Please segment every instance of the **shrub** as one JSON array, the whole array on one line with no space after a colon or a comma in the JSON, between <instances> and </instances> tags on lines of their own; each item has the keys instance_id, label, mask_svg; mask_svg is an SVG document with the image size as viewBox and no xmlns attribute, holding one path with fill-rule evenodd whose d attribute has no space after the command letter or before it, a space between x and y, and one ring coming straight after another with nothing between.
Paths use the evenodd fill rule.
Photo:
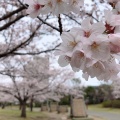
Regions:
<instances>
[{"instance_id":1,"label":"shrub","mask_svg":"<svg viewBox=\"0 0 120 120\"><path fill-rule=\"evenodd\" d=\"M111 100L103 102L102 106L103 104L103 107L109 107L116 108L120 108L120 100L112 100L110 101Z\"/></svg>"},{"instance_id":2,"label":"shrub","mask_svg":"<svg viewBox=\"0 0 120 120\"><path fill-rule=\"evenodd\" d=\"M64 96L66 97L62 98L59 104L60 105L70 105L70 96Z\"/></svg>"},{"instance_id":3,"label":"shrub","mask_svg":"<svg viewBox=\"0 0 120 120\"><path fill-rule=\"evenodd\" d=\"M102 103L103 107L112 107L112 101L105 101Z\"/></svg>"},{"instance_id":4,"label":"shrub","mask_svg":"<svg viewBox=\"0 0 120 120\"><path fill-rule=\"evenodd\" d=\"M120 100L114 100L114 102L113 107L116 108L120 108Z\"/></svg>"},{"instance_id":5,"label":"shrub","mask_svg":"<svg viewBox=\"0 0 120 120\"><path fill-rule=\"evenodd\" d=\"M35 102L35 107L41 107L41 103L39 102Z\"/></svg>"}]
</instances>

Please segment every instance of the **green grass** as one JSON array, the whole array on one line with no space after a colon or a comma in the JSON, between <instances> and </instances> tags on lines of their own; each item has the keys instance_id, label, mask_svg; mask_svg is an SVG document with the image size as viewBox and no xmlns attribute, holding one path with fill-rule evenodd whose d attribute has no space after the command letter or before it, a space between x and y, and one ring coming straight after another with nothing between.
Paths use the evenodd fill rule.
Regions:
<instances>
[{"instance_id":1,"label":"green grass","mask_svg":"<svg viewBox=\"0 0 120 120\"><path fill-rule=\"evenodd\" d=\"M88 108L90 110L100 111L104 111L112 113L120 113L120 108L103 108L102 104L98 104L96 105L89 105Z\"/></svg>"},{"instance_id":2,"label":"green grass","mask_svg":"<svg viewBox=\"0 0 120 120\"><path fill-rule=\"evenodd\" d=\"M21 118L20 116L21 112L18 108L18 106L16 107L8 107L4 109L1 109L0 107L0 120L60 120L60 117L62 114L51 113L47 112L40 112L40 109L38 108L34 108L34 111L32 112L31 113L29 109L27 109L27 118ZM119 109L103 108L101 104L97 105L92 105L88 106L88 110L89 109L96 111L102 111L120 113L120 109ZM94 120L103 120L103 119L96 117L95 116Z\"/></svg>"},{"instance_id":3,"label":"green grass","mask_svg":"<svg viewBox=\"0 0 120 120\"><path fill-rule=\"evenodd\" d=\"M0 107L0 120L48 120L48 118L44 113L39 111L40 110L32 112L31 113L28 109L27 112L27 118L21 118L20 115L20 110L17 109L19 108L9 108L1 109Z\"/></svg>"}]
</instances>

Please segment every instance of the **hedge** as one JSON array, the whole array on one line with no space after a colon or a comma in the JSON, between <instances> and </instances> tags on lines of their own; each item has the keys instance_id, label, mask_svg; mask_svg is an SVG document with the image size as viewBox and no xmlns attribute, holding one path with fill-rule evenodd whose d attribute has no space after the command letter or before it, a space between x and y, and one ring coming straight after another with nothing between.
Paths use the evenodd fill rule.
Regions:
<instances>
[{"instance_id":1,"label":"hedge","mask_svg":"<svg viewBox=\"0 0 120 120\"><path fill-rule=\"evenodd\" d=\"M112 101L108 100L110 101L106 101L102 103L103 107L109 107L116 108L120 108L120 100L110 100Z\"/></svg>"}]
</instances>

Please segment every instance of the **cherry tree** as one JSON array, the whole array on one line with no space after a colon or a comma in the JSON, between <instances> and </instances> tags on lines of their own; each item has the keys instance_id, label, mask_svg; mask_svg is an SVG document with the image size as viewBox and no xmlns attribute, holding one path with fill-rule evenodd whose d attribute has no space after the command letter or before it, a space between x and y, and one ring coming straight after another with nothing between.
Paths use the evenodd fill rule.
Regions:
<instances>
[{"instance_id":1,"label":"cherry tree","mask_svg":"<svg viewBox=\"0 0 120 120\"><path fill-rule=\"evenodd\" d=\"M120 78L118 78L114 80L112 84L113 88L113 92L112 93L115 99L120 99L120 81L119 83L120 79Z\"/></svg>"},{"instance_id":2,"label":"cherry tree","mask_svg":"<svg viewBox=\"0 0 120 120\"><path fill-rule=\"evenodd\" d=\"M78 79L72 79L74 78L70 79L66 81L61 82L60 80L59 82L57 81L56 85L55 83L53 88L52 86L52 90L56 93L63 96L64 98L64 96L68 96L68 95L72 96L76 98L83 98L84 97L83 86L82 87L80 79L79 82L77 81L78 82L74 81Z\"/></svg>"},{"instance_id":3,"label":"cherry tree","mask_svg":"<svg viewBox=\"0 0 120 120\"><path fill-rule=\"evenodd\" d=\"M47 88L49 92L44 93L44 95L38 94L36 97L35 95L33 100L36 101L43 102L47 101L52 100L59 102L60 102L61 98L62 98L66 95L71 93L69 92L70 93L65 93L69 90L69 86L64 86L62 85L67 83L66 82L72 79L73 79L74 75L74 73L68 69L64 69L60 70L61 69L52 68L50 71L50 75L49 79L50 83L48 88ZM67 89L64 89L65 88Z\"/></svg>"},{"instance_id":4,"label":"cherry tree","mask_svg":"<svg viewBox=\"0 0 120 120\"><path fill-rule=\"evenodd\" d=\"M23 59L20 57L19 59L17 58L8 62L7 60L3 62L2 61L4 67L4 71L1 72L1 74L9 76L12 82L11 83L6 85L2 84L0 86L0 90L1 92L12 96L18 100L20 104L21 110L21 117L26 117L26 104L29 100L31 105L31 111L32 109L32 105L34 101L35 100L46 101L44 100L51 99L60 100L61 96L56 94L52 91L52 87L56 86L55 85L55 81L59 81L59 85L61 82L61 78L63 82L74 77L74 73L69 71L70 70L63 70L53 69L52 67L51 71L49 65L49 60L48 56L44 56L46 57L36 57L29 59L29 60L25 58Z\"/></svg>"},{"instance_id":5,"label":"cherry tree","mask_svg":"<svg viewBox=\"0 0 120 120\"><path fill-rule=\"evenodd\" d=\"M47 92L49 90L45 89L49 86L49 79L48 81L49 75L49 65L49 60L45 58L39 57L41 58L34 58L31 62L29 61L25 66L25 63L22 67L16 68L10 65L8 66L7 64L7 69L10 70L5 72L8 72L4 74L8 75L12 81L12 83L6 86L2 85L1 86L1 92L3 92L10 95L14 97L19 101L21 108L21 117L26 117L26 105L27 101L31 98L31 96L39 94L43 94ZM39 68L38 66L39 62L42 62L42 65L39 65ZM11 69L12 67L12 71ZM9 67L11 68L8 68Z\"/></svg>"},{"instance_id":6,"label":"cherry tree","mask_svg":"<svg viewBox=\"0 0 120 120\"><path fill-rule=\"evenodd\" d=\"M11 103L10 104L14 102L15 100L16 99L12 96L7 94L5 94L1 92L0 95L0 102L2 109L4 109L7 103Z\"/></svg>"}]
</instances>

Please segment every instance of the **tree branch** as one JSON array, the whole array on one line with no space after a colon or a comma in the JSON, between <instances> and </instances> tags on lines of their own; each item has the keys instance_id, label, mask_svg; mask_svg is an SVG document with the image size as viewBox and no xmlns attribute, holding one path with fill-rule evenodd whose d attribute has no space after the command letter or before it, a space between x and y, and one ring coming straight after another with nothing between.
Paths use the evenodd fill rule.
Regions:
<instances>
[{"instance_id":1,"label":"tree branch","mask_svg":"<svg viewBox=\"0 0 120 120\"><path fill-rule=\"evenodd\" d=\"M55 48L50 49L37 52L33 52L25 53L15 52L12 54L17 55L38 55L44 53L51 52L55 50L57 50L55 49L61 45L59 44L54 47Z\"/></svg>"},{"instance_id":2,"label":"tree branch","mask_svg":"<svg viewBox=\"0 0 120 120\"><path fill-rule=\"evenodd\" d=\"M13 11L8 14L7 14L0 18L0 21L4 20L19 12L20 12L25 9L27 9L23 6Z\"/></svg>"},{"instance_id":3,"label":"tree branch","mask_svg":"<svg viewBox=\"0 0 120 120\"><path fill-rule=\"evenodd\" d=\"M41 23L43 23L54 29L59 32L61 31L57 28L48 23L42 19L38 16L37 18L41 21L43 22Z\"/></svg>"},{"instance_id":4,"label":"tree branch","mask_svg":"<svg viewBox=\"0 0 120 120\"><path fill-rule=\"evenodd\" d=\"M60 14L59 13L58 20L59 25L60 35L61 35L63 31L61 18Z\"/></svg>"},{"instance_id":5,"label":"tree branch","mask_svg":"<svg viewBox=\"0 0 120 120\"><path fill-rule=\"evenodd\" d=\"M72 17L66 14L63 14L66 16L77 23L79 25L81 25L81 23L80 23Z\"/></svg>"},{"instance_id":6,"label":"tree branch","mask_svg":"<svg viewBox=\"0 0 120 120\"><path fill-rule=\"evenodd\" d=\"M5 29L6 29L17 21L24 17L24 15L21 15L14 20L6 24L1 27L0 26L0 31L4 30Z\"/></svg>"},{"instance_id":7,"label":"tree branch","mask_svg":"<svg viewBox=\"0 0 120 120\"><path fill-rule=\"evenodd\" d=\"M16 47L9 51L4 53L0 54L0 58L5 57L11 55L13 55L14 52L18 50L18 49L26 44L31 41L32 41L32 39L34 36L36 32L40 27L42 24L39 24L35 31L33 32L27 40L16 46Z\"/></svg>"}]
</instances>

